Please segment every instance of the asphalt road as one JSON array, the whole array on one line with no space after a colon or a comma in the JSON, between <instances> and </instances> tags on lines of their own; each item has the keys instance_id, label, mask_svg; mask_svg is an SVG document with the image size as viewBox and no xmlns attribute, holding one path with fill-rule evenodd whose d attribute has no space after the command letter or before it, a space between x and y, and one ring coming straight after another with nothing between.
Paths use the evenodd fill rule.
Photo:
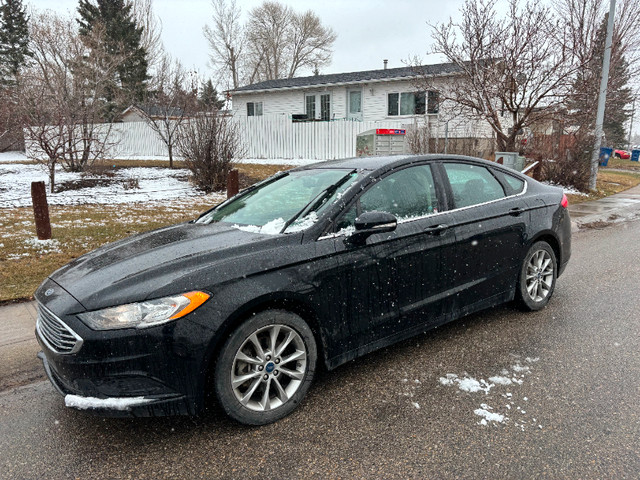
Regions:
<instances>
[{"instance_id":1,"label":"asphalt road","mask_svg":"<svg viewBox=\"0 0 640 480\"><path fill-rule=\"evenodd\" d=\"M62 400L45 381L0 393L0 479L189 478L469 478L636 479L640 474L640 220L600 229L581 231L574 235L573 258L557 286L553 301L543 312L524 314L509 306L486 311L350 363L318 378L302 407L279 423L259 428L243 427L215 413L204 418L104 419L65 409ZM511 379L511 385L496 384L495 375ZM461 388L477 385L487 391L468 392ZM483 423L482 410L496 415Z\"/></svg>"}]
</instances>

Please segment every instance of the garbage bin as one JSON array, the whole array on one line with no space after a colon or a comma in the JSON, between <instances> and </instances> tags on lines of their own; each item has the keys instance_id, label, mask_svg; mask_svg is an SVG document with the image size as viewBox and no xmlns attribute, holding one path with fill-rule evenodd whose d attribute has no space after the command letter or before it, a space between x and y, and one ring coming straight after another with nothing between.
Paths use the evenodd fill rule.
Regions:
<instances>
[{"instance_id":1,"label":"garbage bin","mask_svg":"<svg viewBox=\"0 0 640 480\"><path fill-rule=\"evenodd\" d=\"M631 155L631 161L636 161L636 162L640 161L640 150L632 150Z\"/></svg>"},{"instance_id":2,"label":"garbage bin","mask_svg":"<svg viewBox=\"0 0 640 480\"><path fill-rule=\"evenodd\" d=\"M605 166L605 168L608 164L609 159L613 152L613 148L603 147L601 147L600 152L599 161L599 165L601 166Z\"/></svg>"}]
</instances>

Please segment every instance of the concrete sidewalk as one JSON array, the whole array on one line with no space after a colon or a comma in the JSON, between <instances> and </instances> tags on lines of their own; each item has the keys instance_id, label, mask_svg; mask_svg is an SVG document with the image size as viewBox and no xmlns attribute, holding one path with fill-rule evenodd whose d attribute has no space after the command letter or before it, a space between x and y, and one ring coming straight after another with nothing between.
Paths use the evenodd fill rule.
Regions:
<instances>
[{"instance_id":1,"label":"concrete sidewalk","mask_svg":"<svg viewBox=\"0 0 640 480\"><path fill-rule=\"evenodd\" d=\"M35 356L39 349L34 335L34 331L37 314L34 301L0 307L0 366L0 391L6 383L6 377L17 372L27 372L28 376L33 376L34 365L40 368ZM621 193L598 200L569 206L572 222L572 230L576 231L587 224L598 223L609 223L618 222L640 217L640 185Z\"/></svg>"},{"instance_id":2,"label":"concrete sidewalk","mask_svg":"<svg viewBox=\"0 0 640 480\"><path fill-rule=\"evenodd\" d=\"M581 203L573 205L569 204L569 210L571 217L574 231L582 226L592 223L600 222L611 223L633 219L640 217L640 185L623 192L606 197L599 200Z\"/></svg>"}]
</instances>

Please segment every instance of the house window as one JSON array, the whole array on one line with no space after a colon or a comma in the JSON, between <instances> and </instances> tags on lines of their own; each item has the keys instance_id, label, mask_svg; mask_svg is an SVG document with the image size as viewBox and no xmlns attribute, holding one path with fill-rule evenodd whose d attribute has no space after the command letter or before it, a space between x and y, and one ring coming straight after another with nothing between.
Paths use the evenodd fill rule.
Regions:
<instances>
[{"instance_id":1,"label":"house window","mask_svg":"<svg viewBox=\"0 0 640 480\"><path fill-rule=\"evenodd\" d=\"M388 116L409 115L421 115L426 113L433 114L438 113L438 104L439 96L437 91L430 91L426 92L412 92L388 93Z\"/></svg>"},{"instance_id":2,"label":"house window","mask_svg":"<svg viewBox=\"0 0 640 480\"><path fill-rule=\"evenodd\" d=\"M325 121L329 121L330 119L330 95L328 94L323 94L320 96L321 114L321 120Z\"/></svg>"},{"instance_id":3,"label":"house window","mask_svg":"<svg viewBox=\"0 0 640 480\"><path fill-rule=\"evenodd\" d=\"M261 102L248 102L247 105L247 116L262 116L263 114L263 103Z\"/></svg>"},{"instance_id":4,"label":"house window","mask_svg":"<svg viewBox=\"0 0 640 480\"><path fill-rule=\"evenodd\" d=\"M316 96L314 95L307 95L305 98L306 103L305 112L307 116L308 117L306 118L311 120L316 118Z\"/></svg>"},{"instance_id":5,"label":"house window","mask_svg":"<svg viewBox=\"0 0 640 480\"><path fill-rule=\"evenodd\" d=\"M321 120L326 121L330 120L331 111L330 94L309 94L305 96L305 112L307 120ZM319 118L318 115L318 104L319 106Z\"/></svg>"}]
</instances>

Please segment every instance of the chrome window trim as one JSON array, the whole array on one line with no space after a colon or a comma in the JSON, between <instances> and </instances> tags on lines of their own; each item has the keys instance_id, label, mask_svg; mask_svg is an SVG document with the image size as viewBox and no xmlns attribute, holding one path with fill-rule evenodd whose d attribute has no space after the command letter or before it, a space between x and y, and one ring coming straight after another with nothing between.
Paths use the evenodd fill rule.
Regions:
<instances>
[{"instance_id":1,"label":"chrome window trim","mask_svg":"<svg viewBox=\"0 0 640 480\"><path fill-rule=\"evenodd\" d=\"M428 218L432 218L437 216L454 212L461 211L502 201L524 195L528 189L528 181L523 179L524 181L524 187L522 191L516 194L477 204L453 209L421 216L397 221L398 225ZM335 233L326 235L319 237L316 241L345 236L345 233Z\"/></svg>"},{"instance_id":2,"label":"chrome window trim","mask_svg":"<svg viewBox=\"0 0 640 480\"><path fill-rule=\"evenodd\" d=\"M69 333L75 338L76 342L73 348L68 352L64 352L60 351L49 342L42 331L41 322L42 322L40 313L38 313L36 324L36 330L39 337L48 348L54 353L62 355L69 355L77 353L83 345L84 340L72 329L50 310L39 302L38 303L38 308L46 311L51 319L57 322Z\"/></svg>"}]
</instances>

